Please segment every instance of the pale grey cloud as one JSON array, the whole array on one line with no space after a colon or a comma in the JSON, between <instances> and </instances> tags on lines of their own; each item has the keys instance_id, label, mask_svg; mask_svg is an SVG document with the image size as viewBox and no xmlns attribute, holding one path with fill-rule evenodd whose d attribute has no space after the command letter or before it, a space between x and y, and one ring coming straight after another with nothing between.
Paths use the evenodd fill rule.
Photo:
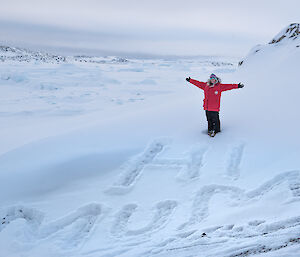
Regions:
<instances>
[{"instance_id":1,"label":"pale grey cloud","mask_svg":"<svg viewBox=\"0 0 300 257\"><path fill-rule=\"evenodd\" d=\"M166 0L162 1L156 0L149 1L143 0L59 0L22 0L13 0L5 2L1 0L0 16L2 20L0 25L1 39L8 42L33 43L42 45L89 48L116 51L153 53L158 54L216 54L222 54L244 55L253 44L266 42L282 28L292 22L300 22L299 9L300 5L299 1L293 0L279 1L261 0L244 1L230 0L214 0L208 1L196 0ZM18 31L18 24L23 24L32 37L27 37ZM5 37L3 32L10 22L11 33L6 33Z\"/></svg>"}]
</instances>

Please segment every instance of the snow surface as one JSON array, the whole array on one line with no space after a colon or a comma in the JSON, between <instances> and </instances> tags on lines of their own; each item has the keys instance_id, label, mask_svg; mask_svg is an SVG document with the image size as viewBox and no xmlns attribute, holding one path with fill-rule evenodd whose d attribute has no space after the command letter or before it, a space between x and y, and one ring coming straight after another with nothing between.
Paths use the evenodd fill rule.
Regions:
<instances>
[{"instance_id":1,"label":"snow surface","mask_svg":"<svg viewBox=\"0 0 300 257\"><path fill-rule=\"evenodd\" d=\"M201 256L205 257L248 256L278 256L295 257L300 255L300 138L297 132L300 123L298 114L300 89L296 78L299 70L300 49L286 43L262 46L257 54L250 53L241 66L236 65L239 60L210 57L194 59L158 60L118 59L114 57L96 58L80 57L51 62L28 57L25 61L18 58L4 58L1 64L0 93L0 256L62 257L155 256ZM212 72L221 77L224 83L244 82L245 88L223 93L221 111L221 133L210 139L205 132L207 125L202 107L203 91L184 81L187 76L204 81ZM98 61L79 61L90 59Z\"/></svg>"}]
</instances>

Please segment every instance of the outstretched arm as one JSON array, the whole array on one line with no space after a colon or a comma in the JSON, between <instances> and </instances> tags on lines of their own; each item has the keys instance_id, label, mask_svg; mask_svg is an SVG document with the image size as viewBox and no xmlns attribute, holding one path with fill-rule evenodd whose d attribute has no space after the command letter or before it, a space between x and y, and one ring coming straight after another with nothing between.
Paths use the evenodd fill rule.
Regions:
<instances>
[{"instance_id":1,"label":"outstretched arm","mask_svg":"<svg viewBox=\"0 0 300 257\"><path fill-rule=\"evenodd\" d=\"M205 82L202 82L192 79L190 77L186 79L187 81L196 86L204 90L204 88L206 84Z\"/></svg>"},{"instance_id":2,"label":"outstretched arm","mask_svg":"<svg viewBox=\"0 0 300 257\"><path fill-rule=\"evenodd\" d=\"M237 89L239 87L238 84L221 84L221 89L222 91L226 91L234 89Z\"/></svg>"}]
</instances>

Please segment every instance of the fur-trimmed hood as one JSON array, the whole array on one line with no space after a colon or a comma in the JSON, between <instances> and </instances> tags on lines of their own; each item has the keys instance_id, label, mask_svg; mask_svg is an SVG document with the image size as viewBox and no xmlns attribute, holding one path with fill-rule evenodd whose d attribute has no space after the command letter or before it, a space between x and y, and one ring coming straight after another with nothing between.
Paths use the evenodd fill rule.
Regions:
<instances>
[{"instance_id":1,"label":"fur-trimmed hood","mask_svg":"<svg viewBox=\"0 0 300 257\"><path fill-rule=\"evenodd\" d=\"M217 80L218 81L214 84L210 83L211 82L211 78L210 77L207 81L207 85L211 87L215 86L216 84L220 84L221 83L221 79L220 78L216 76Z\"/></svg>"}]
</instances>

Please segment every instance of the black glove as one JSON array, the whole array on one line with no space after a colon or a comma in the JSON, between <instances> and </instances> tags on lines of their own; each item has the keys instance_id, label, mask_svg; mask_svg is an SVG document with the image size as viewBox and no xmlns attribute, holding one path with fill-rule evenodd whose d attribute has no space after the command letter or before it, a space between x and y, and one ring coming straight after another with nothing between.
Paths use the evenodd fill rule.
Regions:
<instances>
[{"instance_id":1,"label":"black glove","mask_svg":"<svg viewBox=\"0 0 300 257\"><path fill-rule=\"evenodd\" d=\"M240 83L238 84L238 88L243 88L244 86L244 84Z\"/></svg>"},{"instance_id":2,"label":"black glove","mask_svg":"<svg viewBox=\"0 0 300 257\"><path fill-rule=\"evenodd\" d=\"M192 78L189 77L185 79L189 82L190 82L190 79Z\"/></svg>"}]
</instances>

